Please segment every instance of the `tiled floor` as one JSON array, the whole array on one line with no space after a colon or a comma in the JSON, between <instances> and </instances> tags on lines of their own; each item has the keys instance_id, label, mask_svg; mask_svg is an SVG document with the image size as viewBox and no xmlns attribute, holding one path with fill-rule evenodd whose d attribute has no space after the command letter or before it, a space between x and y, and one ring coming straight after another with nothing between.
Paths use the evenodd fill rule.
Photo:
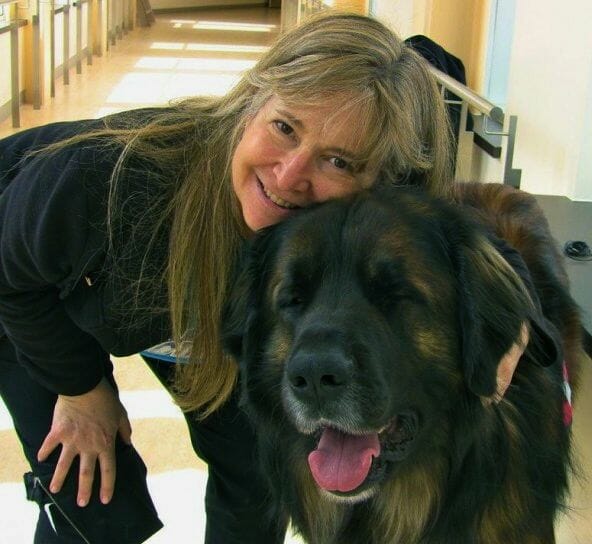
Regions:
<instances>
[{"instance_id":1,"label":"tiled floor","mask_svg":"<svg viewBox=\"0 0 592 544\"><path fill-rule=\"evenodd\" d=\"M240 72L252 65L277 31L279 11L260 8L180 13L159 16L152 28L137 28L119 41L105 57L93 59L93 66L84 66L82 75L71 74L71 83L66 88L58 79L55 97L37 111L25 105L21 113L23 129L53 121L99 116L110 112L163 101L185 95L223 92L233 83ZM132 421L134 442L149 468L149 483L156 505L166 527L150 540L150 544L197 543L203 540L204 519L202 506L206 467L197 460L191 449L183 420L179 412L138 357L115 359L116 376ZM26 469L10 420L0 401L0 510L3 514L0 524L0 543L26 544L31 542L36 507L25 501L21 478ZM588 366L575 416L576 445L583 473L588 478L575 485L569 515L560 522L558 533L558 544L592 544L592 430L592 365ZM587 206L552 197L543 197L540 202L548 212L553 229L559 241L583 237L592 232L592 203ZM588 325L592 322L592 302L589 287L592 283L592 263L570 263L568 267L576 295L587 313ZM7 120L0 123L0 137L15 132ZM574 207L578 208L578 215L573 214ZM288 542L298 542L289 536Z\"/></svg>"}]
</instances>

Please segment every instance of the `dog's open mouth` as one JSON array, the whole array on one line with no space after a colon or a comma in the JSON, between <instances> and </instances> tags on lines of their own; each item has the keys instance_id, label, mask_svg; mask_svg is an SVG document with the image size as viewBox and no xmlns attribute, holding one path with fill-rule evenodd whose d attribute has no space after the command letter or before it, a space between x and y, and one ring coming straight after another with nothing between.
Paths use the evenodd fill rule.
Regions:
<instances>
[{"instance_id":1,"label":"dog's open mouth","mask_svg":"<svg viewBox=\"0 0 592 544\"><path fill-rule=\"evenodd\" d=\"M400 460L406 457L415 438L418 426L417 416L412 412L397 415L382 431L363 434L349 434L333 427L325 427L320 430L320 439L315 450L309 454L308 461L312 474L317 484L326 491L341 493L355 492L362 484L380 479L387 463Z\"/></svg>"}]
</instances>

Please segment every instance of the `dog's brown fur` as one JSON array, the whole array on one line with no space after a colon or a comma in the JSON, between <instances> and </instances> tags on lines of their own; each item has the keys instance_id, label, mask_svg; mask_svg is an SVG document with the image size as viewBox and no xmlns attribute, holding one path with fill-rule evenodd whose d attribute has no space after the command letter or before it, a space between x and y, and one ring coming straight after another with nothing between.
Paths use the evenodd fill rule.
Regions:
<instances>
[{"instance_id":1,"label":"dog's brown fur","mask_svg":"<svg viewBox=\"0 0 592 544\"><path fill-rule=\"evenodd\" d=\"M263 465L273 492L272 516L290 519L308 542L319 544L553 544L553 521L565 498L570 460L570 431L563 421L562 349L573 385L577 383L579 365L584 356L578 308L568 293L567 279L545 219L532 196L500 185L466 184L458 187L457 199L462 210L403 189L374 196L365 194L310 210L258 237L241 267L224 323L226 346L240 361L244 400L258 431ZM357 489L345 492L323 491L312 475L306 458L316 445L315 429L329 426L345 433L368 433L383 429L392 416L397 425L410 420L411 430L380 430L381 455L399 447L398 457L386 457ZM485 400L494 394L497 363L518 337L522 323L530 323L530 341L507 392L499 404ZM346 368L347 379L315 383L315 394L302 394L303 377L293 371L296 364L310 382L309 367L325 362ZM493 233L516 249L528 267L524 271L512 250L495 240ZM407 420L408 409L418 417Z\"/></svg>"},{"instance_id":2,"label":"dog's brown fur","mask_svg":"<svg viewBox=\"0 0 592 544\"><path fill-rule=\"evenodd\" d=\"M572 388L575 394L578 388L581 363L588 356L584 348L584 331L582 327L579 311L569 295L569 280L563 264L563 258L556 243L551 234L547 219L535 199L531 194L500 184L463 183L457 186L457 199L463 206L471 208L485 224L492 225L497 235L505 240L519 252L527 266L534 282L542 306L543 314L557 326L561 335L565 360L568 366ZM563 289L557 289L559 283Z\"/></svg>"}]
</instances>

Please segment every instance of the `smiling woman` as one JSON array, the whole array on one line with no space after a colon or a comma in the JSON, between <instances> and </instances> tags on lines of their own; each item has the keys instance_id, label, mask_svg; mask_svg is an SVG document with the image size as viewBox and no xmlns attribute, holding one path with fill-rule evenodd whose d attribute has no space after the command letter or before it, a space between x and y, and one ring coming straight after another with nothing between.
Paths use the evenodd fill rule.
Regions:
<instances>
[{"instance_id":1,"label":"smiling woman","mask_svg":"<svg viewBox=\"0 0 592 544\"><path fill-rule=\"evenodd\" d=\"M422 59L379 21L355 15L324 15L287 33L223 96L198 96L163 107L122 112L102 119L53 124L23 132L0 141L0 261L0 322L5 334L0 337L0 392L12 415L32 471L30 492L41 505L37 542L66 542L83 535L90 541L130 544L145 540L161 526L145 486L145 467L130 442L129 420L115 388L109 354L128 355L173 338L178 357L188 364L169 365L146 355L146 362L185 411L193 446L209 466L206 543L281 543L287 520L282 515L265 523L267 488L254 460L254 432L236 403L237 366L220 345L220 320L232 266L243 243L257 230L280 221L313 204L347 195L375 183L423 186L433 194L448 195L451 189L449 135L446 114L435 84Z\"/></svg>"}]
</instances>

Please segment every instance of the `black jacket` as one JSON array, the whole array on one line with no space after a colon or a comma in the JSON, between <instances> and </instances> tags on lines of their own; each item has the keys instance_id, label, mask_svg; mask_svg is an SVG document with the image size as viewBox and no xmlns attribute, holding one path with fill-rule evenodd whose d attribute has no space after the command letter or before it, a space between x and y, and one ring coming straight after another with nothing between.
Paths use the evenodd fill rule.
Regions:
<instances>
[{"instance_id":1,"label":"black jacket","mask_svg":"<svg viewBox=\"0 0 592 544\"><path fill-rule=\"evenodd\" d=\"M463 85L467 85L464 65L462 60L450 53L440 45L424 35L417 35L406 38L404 42L415 50L437 69L453 78ZM455 138L458 140L459 129L460 125L461 107L459 103L447 103L447 109ZM445 96L446 100L459 102L460 98L446 89ZM467 118L467 122L466 131L473 131L473 121L472 116L469 111Z\"/></svg>"},{"instance_id":2,"label":"black jacket","mask_svg":"<svg viewBox=\"0 0 592 544\"><path fill-rule=\"evenodd\" d=\"M168 338L170 330L165 304L161 305L161 311L148 312L131 327L121 295L126 290L125 279L113 274L110 265L106 224L108 195L111 173L121 150L118 144L101 145L95 141L73 144L50 154L26 155L31 150L76 134L103 127L103 120L87 120L67 123L57 123L24 131L0 141L0 336L5 333L16 347L20 361L35 379L50 390L60 394L75 395L89 391L98 383L110 365L109 353L119 356L130 355ZM129 200L139 214L149 207L152 166L137 164L123 174L123 190L134 196ZM151 258L165 260L165 251ZM141 260L142 250L139 246L137 260ZM161 302L166 300L166 292L162 291ZM146 117L140 109L138 119Z\"/></svg>"}]
</instances>

